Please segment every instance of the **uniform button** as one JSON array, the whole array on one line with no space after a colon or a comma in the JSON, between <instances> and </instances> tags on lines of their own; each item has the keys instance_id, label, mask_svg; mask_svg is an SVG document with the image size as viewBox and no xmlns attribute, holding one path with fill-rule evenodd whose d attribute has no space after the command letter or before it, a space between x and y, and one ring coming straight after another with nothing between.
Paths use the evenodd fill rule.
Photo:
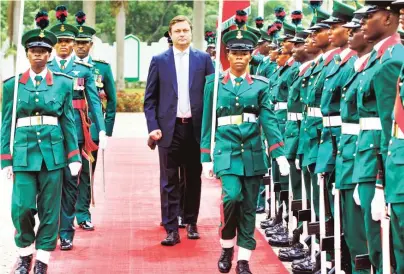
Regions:
<instances>
[{"instance_id":1,"label":"uniform button","mask_svg":"<svg viewBox=\"0 0 404 274\"><path fill-rule=\"evenodd\" d=\"M372 144L370 144L371 149L374 145Z\"/></svg>"},{"instance_id":2,"label":"uniform button","mask_svg":"<svg viewBox=\"0 0 404 274\"><path fill-rule=\"evenodd\" d=\"M234 98L237 100L239 100L239 97Z\"/></svg>"},{"instance_id":3,"label":"uniform button","mask_svg":"<svg viewBox=\"0 0 404 274\"><path fill-rule=\"evenodd\" d=\"M309 82L309 85L311 85L311 82Z\"/></svg>"},{"instance_id":4,"label":"uniform button","mask_svg":"<svg viewBox=\"0 0 404 274\"><path fill-rule=\"evenodd\" d=\"M39 112L34 113L38 116L39 114Z\"/></svg>"},{"instance_id":5,"label":"uniform button","mask_svg":"<svg viewBox=\"0 0 404 274\"><path fill-rule=\"evenodd\" d=\"M389 143L390 143L390 146L393 142L391 139Z\"/></svg>"},{"instance_id":6,"label":"uniform button","mask_svg":"<svg viewBox=\"0 0 404 274\"><path fill-rule=\"evenodd\" d=\"M244 149L241 149L241 152L244 152Z\"/></svg>"},{"instance_id":7,"label":"uniform button","mask_svg":"<svg viewBox=\"0 0 404 274\"><path fill-rule=\"evenodd\" d=\"M363 75L365 75L365 72L363 72Z\"/></svg>"},{"instance_id":8,"label":"uniform button","mask_svg":"<svg viewBox=\"0 0 404 274\"><path fill-rule=\"evenodd\" d=\"M250 107L254 108L256 106L253 105Z\"/></svg>"},{"instance_id":9,"label":"uniform button","mask_svg":"<svg viewBox=\"0 0 404 274\"><path fill-rule=\"evenodd\" d=\"M307 131L307 129L304 129L304 131Z\"/></svg>"},{"instance_id":10,"label":"uniform button","mask_svg":"<svg viewBox=\"0 0 404 274\"><path fill-rule=\"evenodd\" d=\"M37 132L38 137L40 134L40 132Z\"/></svg>"},{"instance_id":11,"label":"uniform button","mask_svg":"<svg viewBox=\"0 0 404 274\"><path fill-rule=\"evenodd\" d=\"M361 90L364 88L360 87L360 91Z\"/></svg>"},{"instance_id":12,"label":"uniform button","mask_svg":"<svg viewBox=\"0 0 404 274\"><path fill-rule=\"evenodd\" d=\"M388 151L388 156L390 156L391 155L391 151Z\"/></svg>"},{"instance_id":13,"label":"uniform button","mask_svg":"<svg viewBox=\"0 0 404 274\"><path fill-rule=\"evenodd\" d=\"M342 98L346 97L345 96L345 94L342 94Z\"/></svg>"},{"instance_id":14,"label":"uniform button","mask_svg":"<svg viewBox=\"0 0 404 274\"><path fill-rule=\"evenodd\" d=\"M310 78L313 78L315 76L310 76Z\"/></svg>"},{"instance_id":15,"label":"uniform button","mask_svg":"<svg viewBox=\"0 0 404 274\"><path fill-rule=\"evenodd\" d=\"M38 142L41 143L41 140L39 138Z\"/></svg>"},{"instance_id":16,"label":"uniform button","mask_svg":"<svg viewBox=\"0 0 404 274\"><path fill-rule=\"evenodd\" d=\"M344 100L345 101L347 101L346 97Z\"/></svg>"},{"instance_id":17,"label":"uniform button","mask_svg":"<svg viewBox=\"0 0 404 274\"><path fill-rule=\"evenodd\" d=\"M243 147L244 144L242 142L241 146Z\"/></svg>"},{"instance_id":18,"label":"uniform button","mask_svg":"<svg viewBox=\"0 0 404 274\"><path fill-rule=\"evenodd\" d=\"M326 81L330 80L328 79L327 77Z\"/></svg>"},{"instance_id":19,"label":"uniform button","mask_svg":"<svg viewBox=\"0 0 404 274\"><path fill-rule=\"evenodd\" d=\"M340 151L338 149L337 153L340 154Z\"/></svg>"},{"instance_id":20,"label":"uniform button","mask_svg":"<svg viewBox=\"0 0 404 274\"><path fill-rule=\"evenodd\" d=\"M323 140L320 140L320 143L323 143Z\"/></svg>"},{"instance_id":21,"label":"uniform button","mask_svg":"<svg viewBox=\"0 0 404 274\"><path fill-rule=\"evenodd\" d=\"M39 95L39 92L36 92L36 95Z\"/></svg>"},{"instance_id":22,"label":"uniform button","mask_svg":"<svg viewBox=\"0 0 404 274\"><path fill-rule=\"evenodd\" d=\"M355 158L356 154L356 153L354 153L353 155Z\"/></svg>"},{"instance_id":23,"label":"uniform button","mask_svg":"<svg viewBox=\"0 0 404 274\"><path fill-rule=\"evenodd\" d=\"M305 84L302 84L302 87L305 87Z\"/></svg>"},{"instance_id":24,"label":"uniform button","mask_svg":"<svg viewBox=\"0 0 404 274\"><path fill-rule=\"evenodd\" d=\"M399 83L400 88L402 85L403 87L403 82Z\"/></svg>"},{"instance_id":25,"label":"uniform button","mask_svg":"<svg viewBox=\"0 0 404 274\"><path fill-rule=\"evenodd\" d=\"M354 143L357 145L358 145L358 142Z\"/></svg>"},{"instance_id":26,"label":"uniform button","mask_svg":"<svg viewBox=\"0 0 404 274\"><path fill-rule=\"evenodd\" d=\"M35 98L35 102L39 102L39 101L38 97L36 100Z\"/></svg>"},{"instance_id":27,"label":"uniform button","mask_svg":"<svg viewBox=\"0 0 404 274\"><path fill-rule=\"evenodd\" d=\"M347 88L343 88L344 92L346 89Z\"/></svg>"},{"instance_id":28,"label":"uniform button","mask_svg":"<svg viewBox=\"0 0 404 274\"><path fill-rule=\"evenodd\" d=\"M239 106L239 103L236 103L236 106Z\"/></svg>"},{"instance_id":29,"label":"uniform button","mask_svg":"<svg viewBox=\"0 0 404 274\"><path fill-rule=\"evenodd\" d=\"M223 109L223 106L220 106L220 109Z\"/></svg>"}]
</instances>

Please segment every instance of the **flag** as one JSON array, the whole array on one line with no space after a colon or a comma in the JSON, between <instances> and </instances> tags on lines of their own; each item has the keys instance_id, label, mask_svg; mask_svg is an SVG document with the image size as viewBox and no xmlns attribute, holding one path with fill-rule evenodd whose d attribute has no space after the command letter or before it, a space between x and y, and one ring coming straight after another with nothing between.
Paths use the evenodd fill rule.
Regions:
<instances>
[{"instance_id":1,"label":"flag","mask_svg":"<svg viewBox=\"0 0 404 274\"><path fill-rule=\"evenodd\" d=\"M243 10L248 14L250 14L251 10L250 4L250 0L244 1L245 0L239 1L223 0L223 9L222 26L222 30L225 31L231 26L235 23L234 21L237 9L238 10ZM226 56L226 45L224 45L220 40L221 50L220 59L223 71L227 70L229 67L229 63Z\"/></svg>"}]
</instances>

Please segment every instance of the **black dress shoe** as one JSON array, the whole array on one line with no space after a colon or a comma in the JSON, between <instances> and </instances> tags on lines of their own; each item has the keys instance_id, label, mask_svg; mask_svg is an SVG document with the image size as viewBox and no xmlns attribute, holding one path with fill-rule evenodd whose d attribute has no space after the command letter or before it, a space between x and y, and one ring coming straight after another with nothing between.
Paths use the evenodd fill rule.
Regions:
<instances>
[{"instance_id":1,"label":"black dress shoe","mask_svg":"<svg viewBox=\"0 0 404 274\"><path fill-rule=\"evenodd\" d=\"M315 263L311 262L310 258L309 260L304 260L302 263L298 264L292 264L292 272L295 274L308 274L308 273L312 274L315 270Z\"/></svg>"},{"instance_id":2,"label":"black dress shoe","mask_svg":"<svg viewBox=\"0 0 404 274\"><path fill-rule=\"evenodd\" d=\"M199 239L200 237L197 229L197 225L187 225L187 238L190 239Z\"/></svg>"},{"instance_id":3,"label":"black dress shoe","mask_svg":"<svg viewBox=\"0 0 404 274\"><path fill-rule=\"evenodd\" d=\"M268 242L271 246L276 247L286 247L290 246L290 241L287 233L278 233L280 234L275 234L271 236L268 240Z\"/></svg>"},{"instance_id":4,"label":"black dress shoe","mask_svg":"<svg viewBox=\"0 0 404 274\"><path fill-rule=\"evenodd\" d=\"M310 261L311 260L311 256L307 255L309 256L304 257L306 258L296 260L292 262L292 267L295 265L300 264L306 261Z\"/></svg>"},{"instance_id":5,"label":"black dress shoe","mask_svg":"<svg viewBox=\"0 0 404 274\"><path fill-rule=\"evenodd\" d=\"M173 231L168 233L166 238L162 241L161 242L162 245L167 246L173 246L179 243L180 243L180 237L178 233L178 231Z\"/></svg>"},{"instance_id":6,"label":"black dress shoe","mask_svg":"<svg viewBox=\"0 0 404 274\"><path fill-rule=\"evenodd\" d=\"M34 270L34 274L45 274L47 273L48 265L38 260L36 260L35 263Z\"/></svg>"},{"instance_id":7,"label":"black dress shoe","mask_svg":"<svg viewBox=\"0 0 404 274\"><path fill-rule=\"evenodd\" d=\"M64 251L71 250L73 247L73 242L71 240L65 239L61 239L60 242L60 249Z\"/></svg>"},{"instance_id":8,"label":"black dress shoe","mask_svg":"<svg viewBox=\"0 0 404 274\"><path fill-rule=\"evenodd\" d=\"M230 248L222 248L221 256L220 257L218 263L218 269L220 273L229 273L230 270L232 266L232 262L234 254L234 247Z\"/></svg>"},{"instance_id":9,"label":"black dress shoe","mask_svg":"<svg viewBox=\"0 0 404 274\"><path fill-rule=\"evenodd\" d=\"M284 261L291 262L296 260L305 258L308 254L308 251L303 249L304 248L299 248L301 247L296 245L292 247L291 247L289 251L283 252L279 252L278 258L282 261Z\"/></svg>"},{"instance_id":10,"label":"black dress shoe","mask_svg":"<svg viewBox=\"0 0 404 274\"><path fill-rule=\"evenodd\" d=\"M30 272L32 265L32 261L33 255L28 255L30 256L20 256L18 260L17 265L15 272L15 274L27 274Z\"/></svg>"},{"instance_id":11,"label":"black dress shoe","mask_svg":"<svg viewBox=\"0 0 404 274\"><path fill-rule=\"evenodd\" d=\"M186 227L186 223L185 225L183 218L180 216L178 216L178 224L179 228L185 228Z\"/></svg>"},{"instance_id":12,"label":"black dress shoe","mask_svg":"<svg viewBox=\"0 0 404 274\"><path fill-rule=\"evenodd\" d=\"M265 230L265 234L268 238L269 237L276 234L282 234L287 233L287 229L288 228L284 227L281 223L274 226L275 227L268 228Z\"/></svg>"},{"instance_id":13,"label":"black dress shoe","mask_svg":"<svg viewBox=\"0 0 404 274\"><path fill-rule=\"evenodd\" d=\"M244 260L241 260L237 262L236 273L239 274L252 274L252 273L249 268L249 262Z\"/></svg>"},{"instance_id":14,"label":"black dress shoe","mask_svg":"<svg viewBox=\"0 0 404 274\"><path fill-rule=\"evenodd\" d=\"M80 223L79 224L80 228L82 228L84 230L89 231L93 231L94 229L94 225L90 222L92 221L84 221Z\"/></svg>"},{"instance_id":15,"label":"black dress shoe","mask_svg":"<svg viewBox=\"0 0 404 274\"><path fill-rule=\"evenodd\" d=\"M302 249L304 248L304 245L299 242L300 243L297 243L290 247L281 248L279 251L279 253L283 253L288 252L293 249L297 248Z\"/></svg>"},{"instance_id":16,"label":"black dress shoe","mask_svg":"<svg viewBox=\"0 0 404 274\"><path fill-rule=\"evenodd\" d=\"M256 208L256 213L259 214L265 213L265 207L264 206L260 206Z\"/></svg>"},{"instance_id":17,"label":"black dress shoe","mask_svg":"<svg viewBox=\"0 0 404 274\"><path fill-rule=\"evenodd\" d=\"M260 225L262 229L266 229L274 226L279 223L282 223L275 218L270 218L270 219L263 221L262 221Z\"/></svg>"}]
</instances>

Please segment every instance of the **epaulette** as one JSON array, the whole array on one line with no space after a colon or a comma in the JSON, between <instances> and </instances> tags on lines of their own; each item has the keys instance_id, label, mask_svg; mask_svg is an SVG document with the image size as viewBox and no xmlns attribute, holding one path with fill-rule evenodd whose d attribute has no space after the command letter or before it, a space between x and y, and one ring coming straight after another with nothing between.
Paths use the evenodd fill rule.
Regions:
<instances>
[{"instance_id":1,"label":"epaulette","mask_svg":"<svg viewBox=\"0 0 404 274\"><path fill-rule=\"evenodd\" d=\"M12 76L8 78L4 80L3 79L3 83L9 82L8 81L13 79L14 78L16 77L14 76ZM21 77L21 74L20 75Z\"/></svg>"},{"instance_id":2,"label":"epaulette","mask_svg":"<svg viewBox=\"0 0 404 274\"><path fill-rule=\"evenodd\" d=\"M52 72L56 75L59 75L64 76L68 78L73 79L73 77L64 73L58 72Z\"/></svg>"},{"instance_id":3,"label":"epaulette","mask_svg":"<svg viewBox=\"0 0 404 274\"><path fill-rule=\"evenodd\" d=\"M104 60L94 59L92 59L92 61L106 64L110 64Z\"/></svg>"},{"instance_id":4,"label":"epaulette","mask_svg":"<svg viewBox=\"0 0 404 274\"><path fill-rule=\"evenodd\" d=\"M267 85L269 82L269 80L265 77L258 75L252 75L250 76L254 79L260 80L266 83Z\"/></svg>"},{"instance_id":5,"label":"epaulette","mask_svg":"<svg viewBox=\"0 0 404 274\"><path fill-rule=\"evenodd\" d=\"M91 68L94 66L88 63L83 62L78 60L73 61L78 64L80 64L88 67Z\"/></svg>"}]
</instances>

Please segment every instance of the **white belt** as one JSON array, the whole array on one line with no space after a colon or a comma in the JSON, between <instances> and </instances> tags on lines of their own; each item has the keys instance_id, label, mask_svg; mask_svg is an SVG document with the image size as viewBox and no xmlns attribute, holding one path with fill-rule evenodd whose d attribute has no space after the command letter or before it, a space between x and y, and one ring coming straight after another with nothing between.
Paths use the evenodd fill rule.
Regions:
<instances>
[{"instance_id":1,"label":"white belt","mask_svg":"<svg viewBox=\"0 0 404 274\"><path fill-rule=\"evenodd\" d=\"M33 126L42 125L58 125L58 119L57 117L49 116L32 116L30 117L18 118L16 127L18 128L21 127Z\"/></svg>"},{"instance_id":2,"label":"white belt","mask_svg":"<svg viewBox=\"0 0 404 274\"><path fill-rule=\"evenodd\" d=\"M404 139L404 134L398 125L394 122L393 123L393 128L392 126L393 134L392 134L395 138L400 139Z\"/></svg>"},{"instance_id":3,"label":"white belt","mask_svg":"<svg viewBox=\"0 0 404 274\"><path fill-rule=\"evenodd\" d=\"M231 125L233 124L238 125L243 123L244 122L256 123L257 122L257 118L255 114L248 113L244 113L241 115L236 115L220 117L218 119L218 126Z\"/></svg>"},{"instance_id":4,"label":"white belt","mask_svg":"<svg viewBox=\"0 0 404 274\"><path fill-rule=\"evenodd\" d=\"M349 123L342 123L341 132L342 134L359 135L360 128L359 124Z\"/></svg>"},{"instance_id":5,"label":"white belt","mask_svg":"<svg viewBox=\"0 0 404 274\"><path fill-rule=\"evenodd\" d=\"M342 123L341 116L329 116L327 117L323 117L323 127L334 127L341 126Z\"/></svg>"},{"instance_id":6,"label":"white belt","mask_svg":"<svg viewBox=\"0 0 404 274\"><path fill-rule=\"evenodd\" d=\"M321 111L321 109L319 108L308 107L307 114L308 116L315 117L323 117Z\"/></svg>"},{"instance_id":7,"label":"white belt","mask_svg":"<svg viewBox=\"0 0 404 274\"><path fill-rule=\"evenodd\" d=\"M302 113L288 112L287 115L287 119L290 121L297 121L302 120Z\"/></svg>"},{"instance_id":8,"label":"white belt","mask_svg":"<svg viewBox=\"0 0 404 274\"><path fill-rule=\"evenodd\" d=\"M279 102L275 104L275 108L274 109L275 111L280 110L287 109L287 102Z\"/></svg>"},{"instance_id":9,"label":"white belt","mask_svg":"<svg viewBox=\"0 0 404 274\"><path fill-rule=\"evenodd\" d=\"M371 117L367 118L360 118L359 125L360 123L360 130L382 130L380 118L378 117Z\"/></svg>"}]
</instances>

